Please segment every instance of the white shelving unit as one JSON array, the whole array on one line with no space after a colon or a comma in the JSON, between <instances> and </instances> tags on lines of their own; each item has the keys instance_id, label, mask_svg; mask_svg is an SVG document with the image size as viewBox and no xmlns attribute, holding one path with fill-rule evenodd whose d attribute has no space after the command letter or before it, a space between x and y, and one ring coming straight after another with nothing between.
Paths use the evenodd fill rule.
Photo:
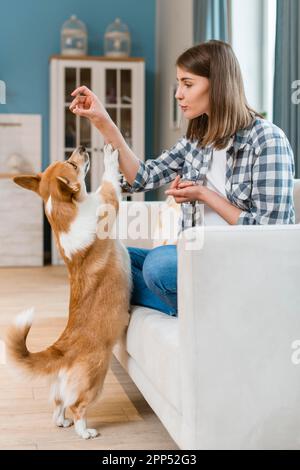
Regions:
<instances>
[{"instance_id":1,"label":"white shelving unit","mask_svg":"<svg viewBox=\"0 0 300 470\"><path fill-rule=\"evenodd\" d=\"M51 56L50 61L50 158L51 162L58 160L62 161L69 157L73 150L79 145L84 145L90 154L91 168L86 180L88 191L95 191L101 182L103 171L103 151L104 141L99 131L92 126L87 119L76 116L70 112L69 107L72 100L71 92L80 85L85 85L93 91L101 100L113 120L119 128L128 144L139 158L144 160L145 124L145 64L143 58L130 58L121 60L90 56L77 57ZM144 200L144 193L137 193L133 194L123 193L123 200ZM52 237L52 264L60 264L61 260Z\"/></svg>"}]
</instances>

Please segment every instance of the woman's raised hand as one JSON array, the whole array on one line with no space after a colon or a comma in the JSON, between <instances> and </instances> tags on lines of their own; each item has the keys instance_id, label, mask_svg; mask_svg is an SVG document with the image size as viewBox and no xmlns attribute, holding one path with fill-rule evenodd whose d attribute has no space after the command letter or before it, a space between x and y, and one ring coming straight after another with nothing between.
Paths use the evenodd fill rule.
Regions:
<instances>
[{"instance_id":1,"label":"woman's raised hand","mask_svg":"<svg viewBox=\"0 0 300 470\"><path fill-rule=\"evenodd\" d=\"M110 121L110 117L103 105L96 95L88 88L85 86L80 86L71 93L74 98L72 102L69 107L72 112L77 115L88 118L93 124L98 125L104 124L108 121Z\"/></svg>"}]
</instances>

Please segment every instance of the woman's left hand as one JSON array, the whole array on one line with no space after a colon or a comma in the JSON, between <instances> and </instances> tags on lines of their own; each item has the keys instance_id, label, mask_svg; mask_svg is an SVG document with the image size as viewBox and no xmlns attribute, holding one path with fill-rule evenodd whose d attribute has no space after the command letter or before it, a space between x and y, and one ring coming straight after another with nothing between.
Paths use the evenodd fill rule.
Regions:
<instances>
[{"instance_id":1,"label":"woman's left hand","mask_svg":"<svg viewBox=\"0 0 300 470\"><path fill-rule=\"evenodd\" d=\"M199 201L204 202L205 197L207 188L201 185L195 184L190 181L182 181L178 175L173 182L170 187L165 193L168 195L172 195L177 203L191 202L195 201Z\"/></svg>"}]
</instances>

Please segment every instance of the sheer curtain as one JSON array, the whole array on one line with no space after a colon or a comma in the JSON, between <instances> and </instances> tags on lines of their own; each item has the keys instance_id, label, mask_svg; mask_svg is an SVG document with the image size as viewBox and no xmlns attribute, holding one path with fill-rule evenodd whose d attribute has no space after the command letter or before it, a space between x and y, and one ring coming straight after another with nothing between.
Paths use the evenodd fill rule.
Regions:
<instances>
[{"instance_id":1,"label":"sheer curtain","mask_svg":"<svg viewBox=\"0 0 300 470\"><path fill-rule=\"evenodd\" d=\"M230 41L230 27L229 16L230 2L227 0L194 0L193 8L194 12L194 43L197 44L212 39L222 40L227 42Z\"/></svg>"},{"instance_id":2,"label":"sheer curtain","mask_svg":"<svg viewBox=\"0 0 300 470\"><path fill-rule=\"evenodd\" d=\"M275 63L273 119L275 124L284 130L292 146L294 153L296 168L296 176L300 178L300 45L300 30L299 26L300 16L300 0L277 0L276 40L275 55Z\"/></svg>"}]
</instances>

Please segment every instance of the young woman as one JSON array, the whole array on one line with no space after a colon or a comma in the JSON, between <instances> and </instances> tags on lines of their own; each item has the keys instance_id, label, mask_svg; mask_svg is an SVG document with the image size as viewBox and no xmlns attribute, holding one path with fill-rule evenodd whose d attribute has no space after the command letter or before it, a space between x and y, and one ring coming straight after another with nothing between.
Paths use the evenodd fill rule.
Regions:
<instances>
[{"instance_id":1,"label":"young woman","mask_svg":"<svg viewBox=\"0 0 300 470\"><path fill-rule=\"evenodd\" d=\"M189 124L186 135L170 149L157 158L143 162L136 157L127 145L120 132L96 96L85 87L80 87L71 94L75 97L70 107L73 113L89 118L102 134L106 142L119 149L120 169L124 176L123 184L130 192L151 190L173 181L166 193L173 195L182 208L181 226L182 230L195 225L239 224L248 225L273 224L294 224L293 191L294 163L291 147L283 131L263 118L249 107L245 96L243 82L238 61L230 45L220 41L209 41L186 50L176 61L178 86L176 97ZM132 303L154 308L175 316L177 312L177 262L176 245L159 247L149 250L129 248L132 264L133 286ZM200 209L204 204L204 218Z\"/></svg>"}]
</instances>

